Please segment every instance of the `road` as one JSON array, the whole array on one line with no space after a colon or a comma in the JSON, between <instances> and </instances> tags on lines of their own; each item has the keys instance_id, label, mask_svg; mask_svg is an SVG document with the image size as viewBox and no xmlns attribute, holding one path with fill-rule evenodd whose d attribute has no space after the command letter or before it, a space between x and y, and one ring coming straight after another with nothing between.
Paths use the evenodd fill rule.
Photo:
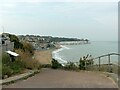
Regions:
<instances>
[{"instance_id":1,"label":"road","mask_svg":"<svg viewBox=\"0 0 120 90\"><path fill-rule=\"evenodd\" d=\"M103 74L98 72L82 71L77 72L75 71L71 71L59 70L47 69L43 69L40 73L35 75L35 76L28 78L29 79L19 81L13 84L8 85L4 85L3 88L117 88L117 86L113 80L108 77L107 77Z\"/></svg>"}]
</instances>

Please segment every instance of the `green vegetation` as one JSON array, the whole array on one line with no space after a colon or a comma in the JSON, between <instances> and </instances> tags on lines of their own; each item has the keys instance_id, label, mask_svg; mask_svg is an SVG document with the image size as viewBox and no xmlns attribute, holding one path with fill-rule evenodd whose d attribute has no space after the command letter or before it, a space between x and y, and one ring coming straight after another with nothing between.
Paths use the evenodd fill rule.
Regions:
<instances>
[{"instance_id":1,"label":"green vegetation","mask_svg":"<svg viewBox=\"0 0 120 90\"><path fill-rule=\"evenodd\" d=\"M52 68L55 69L63 67L62 66L57 60L53 59L52 62Z\"/></svg>"},{"instance_id":2,"label":"green vegetation","mask_svg":"<svg viewBox=\"0 0 120 90\"><path fill-rule=\"evenodd\" d=\"M24 54L20 54L23 55L14 59L16 60L12 62L11 63L9 55L5 53L2 55L2 78L5 78L6 75L8 77L19 73L21 73L25 70L37 70L41 69L41 67L40 63L39 63L35 60L30 57L29 56L29 55L24 52L20 52ZM19 51L21 50L16 50ZM24 59L22 58L25 57Z\"/></svg>"},{"instance_id":3,"label":"green vegetation","mask_svg":"<svg viewBox=\"0 0 120 90\"><path fill-rule=\"evenodd\" d=\"M5 76L9 77L10 76L13 74L13 70L7 66L5 65L3 66L2 67L2 78L5 78Z\"/></svg>"},{"instance_id":4,"label":"green vegetation","mask_svg":"<svg viewBox=\"0 0 120 90\"><path fill-rule=\"evenodd\" d=\"M21 49L18 49L14 51L20 55L20 57L18 57L19 61L20 59L22 63L23 62L25 64L25 68L28 69L32 70L33 69L40 69L41 68L41 64L36 60L32 58L31 53L27 51L25 53L25 51Z\"/></svg>"},{"instance_id":5,"label":"green vegetation","mask_svg":"<svg viewBox=\"0 0 120 90\"><path fill-rule=\"evenodd\" d=\"M34 35L19 35L19 38L24 39L26 38L24 37L30 37L31 38L32 37L37 40L39 38L43 38L45 39L40 41L45 42L49 43L52 42L56 42L69 41L88 41L86 42L90 41L87 39L83 39L73 38L59 37L46 36L42 36L36 35L38 36Z\"/></svg>"},{"instance_id":6,"label":"green vegetation","mask_svg":"<svg viewBox=\"0 0 120 90\"><path fill-rule=\"evenodd\" d=\"M11 42L14 42L14 48L17 49L21 48L22 50L23 46L23 45L19 40L17 36L10 34L8 34L9 37Z\"/></svg>"},{"instance_id":7,"label":"green vegetation","mask_svg":"<svg viewBox=\"0 0 120 90\"><path fill-rule=\"evenodd\" d=\"M86 70L87 67L91 65L93 65L93 62L94 64L92 57L91 59L91 55L89 56L88 54L87 56L83 56L83 58L80 58L79 65L79 69L82 70Z\"/></svg>"},{"instance_id":8,"label":"green vegetation","mask_svg":"<svg viewBox=\"0 0 120 90\"><path fill-rule=\"evenodd\" d=\"M5 34L6 35L9 37L11 42L14 42L14 52L18 53L19 55L19 57L14 57L15 60L14 61L10 60L13 59L6 53L2 53L2 57L0 61L2 61L2 66L1 64L2 68L2 78L6 78L16 74L18 74L22 73L27 70L37 70L41 68L40 62L39 64L38 61L32 58L33 54L34 56L34 51L32 45L30 43L26 42L20 42L17 36L9 34ZM2 37L4 37L4 35L3 33Z\"/></svg>"},{"instance_id":9,"label":"green vegetation","mask_svg":"<svg viewBox=\"0 0 120 90\"><path fill-rule=\"evenodd\" d=\"M72 62L68 62L64 67L65 70L77 70L78 69L77 65L74 65L76 64Z\"/></svg>"},{"instance_id":10,"label":"green vegetation","mask_svg":"<svg viewBox=\"0 0 120 90\"><path fill-rule=\"evenodd\" d=\"M14 42L14 49L16 50L17 49L21 49L25 51L25 52L29 52L29 53L33 54L33 46L29 43L26 41L20 42L19 38L15 35L7 33L3 33L2 36L3 37L7 36L8 37L9 37L11 42Z\"/></svg>"},{"instance_id":11,"label":"green vegetation","mask_svg":"<svg viewBox=\"0 0 120 90\"><path fill-rule=\"evenodd\" d=\"M84 57L79 59L81 60L77 63L72 62L68 62L68 63L64 65L66 66L62 66L57 60L53 59L52 62L52 68L54 69L61 68L67 70L79 70L77 69L82 70L87 70L88 67L93 65L94 64L93 59L91 55L86 55L88 56L82 56Z\"/></svg>"},{"instance_id":12,"label":"green vegetation","mask_svg":"<svg viewBox=\"0 0 120 90\"><path fill-rule=\"evenodd\" d=\"M78 69L77 65L74 64L76 63L70 62L69 62L64 66L61 65L57 60L53 59L52 62L52 66L50 66L54 69L59 69L72 70L77 70Z\"/></svg>"},{"instance_id":13,"label":"green vegetation","mask_svg":"<svg viewBox=\"0 0 120 90\"><path fill-rule=\"evenodd\" d=\"M24 41L25 42L22 42L23 47L22 48L24 51L30 53L32 55L35 53L33 52L34 50L33 46L29 43Z\"/></svg>"}]
</instances>

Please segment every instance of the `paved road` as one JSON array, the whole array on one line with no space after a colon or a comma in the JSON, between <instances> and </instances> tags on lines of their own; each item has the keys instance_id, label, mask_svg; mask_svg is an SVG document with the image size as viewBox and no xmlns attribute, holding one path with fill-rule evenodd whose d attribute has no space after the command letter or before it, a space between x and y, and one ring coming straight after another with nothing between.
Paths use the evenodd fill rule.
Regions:
<instances>
[{"instance_id":1,"label":"paved road","mask_svg":"<svg viewBox=\"0 0 120 90\"><path fill-rule=\"evenodd\" d=\"M41 73L34 75L36 76L31 77L26 80L19 81L13 84L7 86L3 86L3 87L12 88L116 88L117 86L112 79L111 79L107 77L103 74L96 72L81 71L79 72L71 71L57 70L47 69L43 69L41 72Z\"/></svg>"}]
</instances>

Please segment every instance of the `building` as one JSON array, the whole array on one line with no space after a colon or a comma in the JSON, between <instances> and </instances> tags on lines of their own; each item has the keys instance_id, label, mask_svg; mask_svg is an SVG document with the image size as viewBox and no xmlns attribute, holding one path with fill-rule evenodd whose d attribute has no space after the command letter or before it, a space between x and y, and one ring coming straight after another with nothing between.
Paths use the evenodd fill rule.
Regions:
<instances>
[{"instance_id":1,"label":"building","mask_svg":"<svg viewBox=\"0 0 120 90\"><path fill-rule=\"evenodd\" d=\"M18 57L19 56L19 54L17 54L17 53L13 52L14 49L14 42L11 42L10 39L6 34L3 33L3 34L1 35L0 40L2 42L0 43L1 46L0 46L0 48L2 50L1 52L3 53L4 51L5 53L9 54L10 57L10 61L12 61L13 62L15 60L15 57ZM2 48L2 49L1 48Z\"/></svg>"},{"instance_id":2,"label":"building","mask_svg":"<svg viewBox=\"0 0 120 90\"><path fill-rule=\"evenodd\" d=\"M4 35L1 37L1 41L2 45L1 44L3 53L5 51L10 51L8 50L13 51L14 47L14 42L11 42L9 38L10 37L8 37Z\"/></svg>"}]
</instances>

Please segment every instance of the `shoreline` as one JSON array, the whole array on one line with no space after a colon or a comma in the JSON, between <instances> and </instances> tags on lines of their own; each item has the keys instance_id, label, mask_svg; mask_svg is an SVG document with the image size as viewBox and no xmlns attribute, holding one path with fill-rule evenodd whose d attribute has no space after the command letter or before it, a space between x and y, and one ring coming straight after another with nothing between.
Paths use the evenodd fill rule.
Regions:
<instances>
[{"instance_id":1,"label":"shoreline","mask_svg":"<svg viewBox=\"0 0 120 90\"><path fill-rule=\"evenodd\" d=\"M61 45L55 45L55 48L51 49L44 50L40 50L36 51L38 50L34 51L34 55L35 59L43 65L46 64L51 64L51 62L53 58L53 52L62 48Z\"/></svg>"},{"instance_id":2,"label":"shoreline","mask_svg":"<svg viewBox=\"0 0 120 90\"><path fill-rule=\"evenodd\" d=\"M62 45L59 45L59 48L53 51L52 52L52 58L56 60L61 64L63 65L61 66L65 66L65 64L69 63L67 61L62 59L58 53L59 52L67 48L68 50L68 48Z\"/></svg>"}]
</instances>

